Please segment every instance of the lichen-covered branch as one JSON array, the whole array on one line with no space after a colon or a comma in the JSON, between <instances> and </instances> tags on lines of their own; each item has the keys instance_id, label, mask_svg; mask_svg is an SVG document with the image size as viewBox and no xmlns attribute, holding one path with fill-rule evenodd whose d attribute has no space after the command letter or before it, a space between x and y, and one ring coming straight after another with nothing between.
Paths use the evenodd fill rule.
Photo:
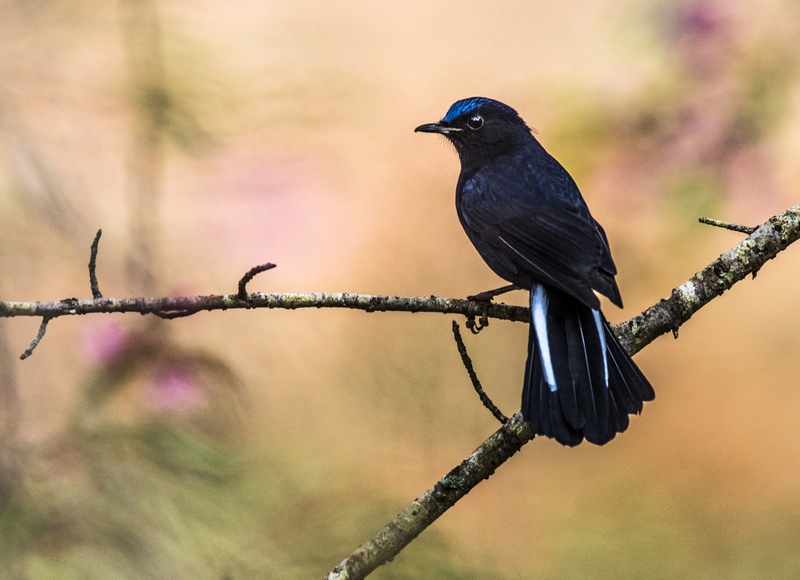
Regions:
<instances>
[{"instance_id":1,"label":"lichen-covered branch","mask_svg":"<svg viewBox=\"0 0 800 580\"><path fill-rule=\"evenodd\" d=\"M705 225L709 225L742 233L749 234L753 233L757 228L723 221L711 218L701 217L697 220Z\"/></svg>"},{"instance_id":2,"label":"lichen-covered branch","mask_svg":"<svg viewBox=\"0 0 800 580\"><path fill-rule=\"evenodd\" d=\"M630 354L637 352L660 335L676 329L690 319L699 309L749 275L755 276L763 265L800 238L800 204L772 218L757 228L743 241L717 259L680 286L672 290L671 295L629 320L614 327L615 333Z\"/></svg>"},{"instance_id":3,"label":"lichen-covered branch","mask_svg":"<svg viewBox=\"0 0 800 580\"><path fill-rule=\"evenodd\" d=\"M480 316L485 308L485 304L468 300L432 296L420 297L381 296L345 293L249 293L244 300L236 294L220 295L149 298L108 298L80 300L72 298L54 302L0 302L0 317L13 317L20 316L53 318L62 316L98 313L128 313L133 312L143 314L210 311L219 310L268 308L272 309L329 308L347 308L373 312L401 311L410 312L432 312ZM525 322L529 320L528 308L493 303L487 310L487 316L498 319Z\"/></svg>"},{"instance_id":4,"label":"lichen-covered branch","mask_svg":"<svg viewBox=\"0 0 800 580\"><path fill-rule=\"evenodd\" d=\"M688 320L696 311L749 274L754 274L767 262L800 237L800 204L760 225L748 238L720 257L685 283L673 290L670 297L661 301L630 320L613 328L628 353L634 354L660 335L675 329ZM496 432L463 462L374 536L339 564L326 576L326 580L361 580L376 568L391 560L420 533L469 491L489 476L533 437L531 430L518 414Z\"/></svg>"}]
</instances>

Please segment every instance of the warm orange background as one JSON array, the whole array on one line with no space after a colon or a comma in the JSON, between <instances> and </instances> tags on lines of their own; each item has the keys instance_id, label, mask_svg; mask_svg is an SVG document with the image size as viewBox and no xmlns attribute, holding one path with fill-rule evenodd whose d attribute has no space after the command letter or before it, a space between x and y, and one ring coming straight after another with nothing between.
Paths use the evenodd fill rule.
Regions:
<instances>
[{"instance_id":1,"label":"warm orange background","mask_svg":"<svg viewBox=\"0 0 800 580\"><path fill-rule=\"evenodd\" d=\"M517 108L547 148L570 170L611 241L626 309L604 306L612 322L637 314L742 239L742 235L697 224L700 214L754 226L797 202L800 181L798 4L789 1L739 2L369 2L159 1L157 43L169 113L146 141L155 110L142 104L142 65L134 63L141 39L123 8L137 2L4 2L0 26L0 296L4 301L90 297L86 265L94 232L102 226L98 271L103 295L124 298L149 292L125 266L133 251L131 224L137 214L148 226L155 295L230 293L250 266L270 260L279 266L250 283L250 291L320 291L461 297L502 284L482 263L458 225L453 200L459 161L444 139L412 133L415 126L441 118L453 100L478 95L496 98ZM449 316L425 314L261 310L207 313L151 326L138 315L96 315L55 320L31 359L19 361L40 321L16 319L1 321L0 557L12 578L319 578L475 448L498 426L473 393L451 337ZM605 447L564 448L548 440L535 440L373 577L378 578L792 578L800 576L800 279L800 249L793 247L697 314L674 338L663 336L635 358L658 392L627 432ZM527 331L525 325L497 321L467 344L486 389L507 414L518 410ZM136 211L133 184L144 178L156 183L155 201Z\"/></svg>"}]
</instances>

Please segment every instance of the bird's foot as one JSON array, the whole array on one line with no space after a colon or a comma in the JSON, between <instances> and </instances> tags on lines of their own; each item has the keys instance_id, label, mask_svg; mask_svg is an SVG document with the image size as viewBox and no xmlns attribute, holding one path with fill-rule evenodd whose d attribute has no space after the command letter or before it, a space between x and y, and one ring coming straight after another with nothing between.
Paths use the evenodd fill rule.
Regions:
<instances>
[{"instance_id":1,"label":"bird's foot","mask_svg":"<svg viewBox=\"0 0 800 580\"><path fill-rule=\"evenodd\" d=\"M476 318L473 314L468 316L465 324L468 329L474 334L478 334L482 330L489 325L488 314L488 304L490 303L486 302L483 310L481 315L476 322Z\"/></svg>"},{"instance_id":2,"label":"bird's foot","mask_svg":"<svg viewBox=\"0 0 800 580\"><path fill-rule=\"evenodd\" d=\"M482 330L489 325L488 314L488 309L492 300L497 296L518 289L518 286L512 284L506 286L472 295L467 297L468 300L482 303L482 307L481 314L476 323L475 315L467 316L466 326L473 334L477 334Z\"/></svg>"}]
</instances>

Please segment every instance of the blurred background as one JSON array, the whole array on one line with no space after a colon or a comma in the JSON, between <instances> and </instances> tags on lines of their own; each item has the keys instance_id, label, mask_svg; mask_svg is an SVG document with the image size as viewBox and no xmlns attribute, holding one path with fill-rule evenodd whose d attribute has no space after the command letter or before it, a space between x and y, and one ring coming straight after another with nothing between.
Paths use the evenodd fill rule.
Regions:
<instances>
[{"instance_id":1,"label":"blurred background","mask_svg":"<svg viewBox=\"0 0 800 580\"><path fill-rule=\"evenodd\" d=\"M744 236L696 223L700 214L753 226L796 203L800 186L799 4L790 0L741 1L375 2L118 0L0 0L0 300L47 300L91 296L86 269L93 234L103 227L98 263L100 290L113 297L232 293L246 270L269 260L279 266L250 283L250 291L319 291L460 297L501 285L469 245L453 209L458 159L444 139L412 133L415 126L440 119L454 100L481 94L516 107L544 144L571 172L612 243L626 309L604 306L609 320L621 322L664 296ZM450 335L451 317L429 314L259 310L205 313L169 322L133 315L98 315L57 319L30 360L18 360L40 323L30 318L0 321L0 578L319 578L434 483L498 427L472 390ZM663 336L635 358L658 392L627 432L606 446L567 449L547 439L533 441L373 578L797 578L800 574L799 249L793 247L704 309L681 329L679 340ZM497 322L466 342L486 389L507 414L518 410L528 330L524 324Z\"/></svg>"}]
</instances>

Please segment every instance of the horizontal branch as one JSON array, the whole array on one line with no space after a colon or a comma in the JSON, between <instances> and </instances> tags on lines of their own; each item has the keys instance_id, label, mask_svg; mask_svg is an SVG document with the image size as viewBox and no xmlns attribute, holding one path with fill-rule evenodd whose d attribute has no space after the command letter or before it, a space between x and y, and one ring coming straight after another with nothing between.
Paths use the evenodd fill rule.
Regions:
<instances>
[{"instance_id":1,"label":"horizontal branch","mask_svg":"<svg viewBox=\"0 0 800 580\"><path fill-rule=\"evenodd\" d=\"M67 299L55 302L0 302L0 318L21 316L55 318L60 316L99 313L118 313L163 314L178 313L182 316L203 311L267 308L273 309L328 308L346 308L374 312L402 311L453 314L477 317L485 314L489 318L521 322L529 322L529 308L502 304L492 304L456 298L382 296L346 293L248 293L244 299L238 294L150 298L100 298L92 300ZM674 330L690 319L695 312L748 275L757 273L762 266L800 237L800 204L760 225L749 237L713 262L682 285L672 290L671 295L630 320L614 326L614 330L629 353L636 353L661 334Z\"/></svg>"},{"instance_id":2,"label":"horizontal branch","mask_svg":"<svg viewBox=\"0 0 800 580\"><path fill-rule=\"evenodd\" d=\"M480 316L484 311L484 303L461 299L438 297L412 297L384 296L344 293L249 293L244 300L236 294L186 297L136 298L107 298L80 300L72 298L54 302L0 302L0 317L52 317L98 313L127 313L134 312L142 314L180 312L193 312L221 310L266 308L272 309L331 308L346 308L374 312L402 311L407 312L433 312L471 316ZM497 319L524 322L529 321L529 308L500 304L490 304L487 310L488 317Z\"/></svg>"}]
</instances>

